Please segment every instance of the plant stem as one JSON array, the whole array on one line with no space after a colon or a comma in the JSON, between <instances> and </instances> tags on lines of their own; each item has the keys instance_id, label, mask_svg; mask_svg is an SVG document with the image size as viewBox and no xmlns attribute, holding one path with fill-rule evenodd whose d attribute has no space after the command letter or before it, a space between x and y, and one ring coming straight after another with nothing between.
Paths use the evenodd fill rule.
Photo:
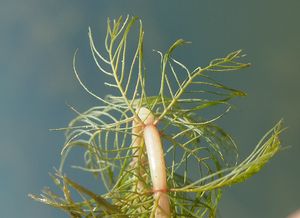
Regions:
<instances>
[{"instance_id":1,"label":"plant stem","mask_svg":"<svg viewBox=\"0 0 300 218\"><path fill-rule=\"evenodd\" d=\"M155 202L154 209L155 207L155 218L170 218L170 209L169 198L167 192L168 189L167 184L166 166L164 158L164 154L162 144L160 137L160 134L157 128L154 124L155 120L153 115L149 109L143 107L138 110L138 114L139 118L143 121L144 125L142 130L143 134L143 140L139 141L139 143L145 142L148 159L151 177ZM134 131L138 130L137 128L132 130Z\"/></svg>"},{"instance_id":2,"label":"plant stem","mask_svg":"<svg viewBox=\"0 0 300 218\"><path fill-rule=\"evenodd\" d=\"M145 187L144 186L144 182L146 181L141 181L140 177L141 178L146 179L146 173L144 169L144 166L147 161L147 158L145 154L145 145L144 140L142 136L143 126L139 125L138 121L133 120L132 125L133 126L132 133L132 144L131 142L132 150L132 155L134 156L131 162L131 166L133 170L134 169L136 174L138 178L137 184L135 188L136 191L140 193L144 191Z\"/></svg>"},{"instance_id":3,"label":"plant stem","mask_svg":"<svg viewBox=\"0 0 300 218\"><path fill-rule=\"evenodd\" d=\"M168 187L167 186L166 168L160 135L158 129L152 124L150 125L146 125L144 129L144 138L148 157L151 176L154 194L154 198L157 202L158 207L155 213L155 218L165 218L170 217L170 211L169 198L167 192Z\"/></svg>"}]
</instances>

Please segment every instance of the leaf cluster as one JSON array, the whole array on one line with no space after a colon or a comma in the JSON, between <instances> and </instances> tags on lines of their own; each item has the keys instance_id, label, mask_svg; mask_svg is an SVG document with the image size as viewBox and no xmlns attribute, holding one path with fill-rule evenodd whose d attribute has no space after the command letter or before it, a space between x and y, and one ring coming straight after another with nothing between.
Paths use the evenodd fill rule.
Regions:
<instances>
[{"instance_id":1,"label":"leaf cluster","mask_svg":"<svg viewBox=\"0 0 300 218\"><path fill-rule=\"evenodd\" d=\"M260 170L280 149L279 136L282 130L281 121L267 133L245 160L238 162L237 146L231 136L215 123L231 109L230 100L236 97L245 96L244 92L224 85L207 75L213 72L223 72L240 70L250 65L239 60L243 57L241 50L230 53L222 58L213 59L206 67L197 67L193 70L189 70L183 63L173 58L173 51L189 42L179 39L164 53L156 51L160 56L160 87L156 96L148 96L146 90L145 67L143 61L143 43L144 33L141 21L136 18L128 16L124 21L121 17L112 21L108 19L106 36L104 45L105 51L101 52L96 48L91 29L89 29L89 39L92 56L99 70L107 76L107 80L104 84L119 94L100 97L86 87L80 78L76 69L76 53L73 61L75 74L79 82L86 91L100 101L103 106L96 106L82 113L71 107L77 115L67 127L58 129L66 131L66 141L62 151L62 161L59 171L52 178L64 195L60 196L47 189L40 196L30 195L36 200L68 212L71 217L154 217L155 204L152 194L150 175L147 164L142 157L146 155L143 143L135 148L133 138L142 137L134 134L132 124L133 120L141 121L136 113L137 109L143 107L149 108L156 117L155 124L160 128L167 164L167 169L169 192L173 217L215 217L217 206L222 194L222 188L244 181ZM84 149L83 157L85 165L73 168L93 174L105 187L105 193L95 193L78 184L63 174L64 161L75 147L80 147ZM128 47L128 38L132 28L137 22L139 27L136 39L136 46L132 51ZM224 111L209 118L204 118L201 114L204 110L218 106ZM82 201L74 201L71 189L81 196ZM144 188L142 192L137 186L142 183ZM133 159L139 162L134 164Z\"/></svg>"}]
</instances>

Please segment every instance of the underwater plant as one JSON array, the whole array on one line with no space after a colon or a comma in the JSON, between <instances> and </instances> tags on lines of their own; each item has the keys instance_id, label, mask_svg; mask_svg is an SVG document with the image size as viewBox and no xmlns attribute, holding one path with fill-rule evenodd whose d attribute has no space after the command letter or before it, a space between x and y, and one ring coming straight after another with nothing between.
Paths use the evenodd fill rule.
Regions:
<instances>
[{"instance_id":1,"label":"underwater plant","mask_svg":"<svg viewBox=\"0 0 300 218\"><path fill-rule=\"evenodd\" d=\"M66 131L66 141L62 150L61 167L51 177L63 194L59 195L46 188L40 196L29 195L35 200L63 210L73 217L152 217L156 218L175 217L216 217L217 206L221 198L223 188L244 181L259 171L281 148L279 136L282 131L281 121L265 134L251 153L242 161L238 161L237 147L232 137L216 124L216 121L231 109L230 100L236 97L245 96L244 92L224 85L210 77L210 73L242 70L250 65L240 61L243 55L241 50L235 51L221 58L214 59L206 67L198 67L191 71L187 67L172 56L175 49L189 42L180 39L173 43L165 53L156 51L160 56L160 67L161 73L160 86L157 95L147 96L145 70L143 59L143 44L144 32L141 21L137 18L128 16L126 19L108 20L105 41L105 53L102 53L96 48L90 28L88 33L92 56L97 66L109 79L104 84L119 94L99 97L84 85L76 70L76 52L73 60L74 72L81 86L91 95L100 101L103 105L93 107L82 113L71 107L77 114L67 127L58 129ZM67 177L63 171L65 161L69 154L75 147L83 148L84 166L76 166L76 168L90 173L102 182L105 189L104 193L95 193ZM128 36L135 24L139 25L136 47L131 55L128 47ZM209 113L208 109L219 107L218 114ZM80 200L75 199L73 191L79 196ZM206 113L210 114L210 118L204 118Z\"/></svg>"}]
</instances>

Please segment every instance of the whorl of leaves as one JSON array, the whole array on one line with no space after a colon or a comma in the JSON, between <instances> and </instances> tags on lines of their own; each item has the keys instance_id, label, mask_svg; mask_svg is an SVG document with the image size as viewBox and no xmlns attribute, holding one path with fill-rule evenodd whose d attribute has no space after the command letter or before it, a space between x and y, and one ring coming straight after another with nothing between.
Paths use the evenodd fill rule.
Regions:
<instances>
[{"instance_id":1,"label":"whorl of leaves","mask_svg":"<svg viewBox=\"0 0 300 218\"><path fill-rule=\"evenodd\" d=\"M156 96L147 96L146 92L145 69L143 61L143 41L144 33L141 22L135 17L128 17L123 21L120 16L119 20L107 21L107 32L105 40L105 52L101 53L96 47L90 29L89 34L91 52L95 62L101 72L107 76L106 86L117 91L118 95L111 95L104 98L98 96L86 87L79 77L75 67L76 53L74 57L74 72L82 87L90 94L102 102L102 106L97 106L81 113L72 108L78 115L67 127L60 130L66 130L66 141L62 151L62 163L59 171L52 177L54 182L63 191L63 196L58 195L46 188L40 196L30 195L33 199L63 210L69 213L71 217L153 217L155 208L152 196L150 174L146 163L132 164L133 158L140 157L145 152L142 144L138 148L132 147L132 119L138 119L136 109L142 107L149 108L157 118L157 124L161 131L167 165L168 184L172 213L172 217L215 217L217 205L221 196L221 188L243 181L259 171L280 148L279 134L282 130L280 122L268 132L258 144L252 153L244 161L237 163L237 147L230 135L216 125L215 121L223 116L231 107L229 101L233 98L246 95L244 92L226 86L209 77L209 72L219 72L240 70L250 65L239 61L243 55L240 50L231 53L222 58L213 59L206 67L198 67L191 71L183 64L172 57L173 50L189 42L178 39L164 54L156 51L161 57L160 66L161 72L160 87ZM63 166L69 152L77 146L84 148L83 156L85 165L75 167L93 174L102 181L106 190L102 193L95 193L78 184L63 174ZM129 32L138 20L139 26L136 49L132 50L127 48ZM201 112L205 109L222 105L224 112L208 119L200 118ZM82 201L73 200L70 188L81 196ZM137 187L138 182L143 182L144 190L140 191ZM138 172L145 172L142 176ZM135 153L139 148L141 152Z\"/></svg>"}]
</instances>

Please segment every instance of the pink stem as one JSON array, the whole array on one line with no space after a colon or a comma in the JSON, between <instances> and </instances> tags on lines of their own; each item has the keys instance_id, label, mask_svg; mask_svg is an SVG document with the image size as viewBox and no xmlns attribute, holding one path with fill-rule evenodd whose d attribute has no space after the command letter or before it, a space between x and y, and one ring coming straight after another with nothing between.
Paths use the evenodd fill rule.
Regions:
<instances>
[{"instance_id":1,"label":"pink stem","mask_svg":"<svg viewBox=\"0 0 300 218\"><path fill-rule=\"evenodd\" d=\"M169 198L167 192L167 185L166 168L160 135L158 129L153 125L147 125L144 129L144 138L148 157L151 176L154 194L154 198L157 202L158 207L155 213L155 218L165 218L170 217L170 211Z\"/></svg>"},{"instance_id":2,"label":"pink stem","mask_svg":"<svg viewBox=\"0 0 300 218\"><path fill-rule=\"evenodd\" d=\"M137 112L140 118L143 122L143 140L146 146L146 150L148 158L149 165L152 183L155 202L155 207L157 204L157 208L155 210L155 218L169 218L171 213L170 210L169 197L167 193L168 188L167 183L166 166L164 158L164 154L159 132L157 128L154 124L155 120L153 115L149 109L141 107Z\"/></svg>"}]
</instances>

